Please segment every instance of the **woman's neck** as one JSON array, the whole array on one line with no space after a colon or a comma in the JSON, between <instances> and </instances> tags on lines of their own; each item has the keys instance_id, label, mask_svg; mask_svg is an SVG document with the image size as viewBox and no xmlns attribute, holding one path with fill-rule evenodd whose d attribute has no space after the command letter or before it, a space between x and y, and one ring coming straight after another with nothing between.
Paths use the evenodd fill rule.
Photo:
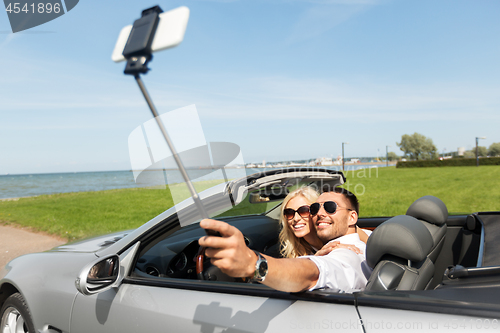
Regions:
<instances>
[{"instance_id":1,"label":"woman's neck","mask_svg":"<svg viewBox=\"0 0 500 333\"><path fill-rule=\"evenodd\" d=\"M322 248L323 247L323 243L321 241L315 234L309 233L308 235L304 236L304 240L308 243L314 248L318 250Z\"/></svg>"}]
</instances>

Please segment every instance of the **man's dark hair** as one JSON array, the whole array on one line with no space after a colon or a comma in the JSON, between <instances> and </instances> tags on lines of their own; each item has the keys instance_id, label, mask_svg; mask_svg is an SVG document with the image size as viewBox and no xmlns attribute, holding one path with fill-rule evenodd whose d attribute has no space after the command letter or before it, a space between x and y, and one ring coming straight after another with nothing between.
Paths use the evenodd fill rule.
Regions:
<instances>
[{"instance_id":1,"label":"man's dark hair","mask_svg":"<svg viewBox=\"0 0 500 333\"><path fill-rule=\"evenodd\" d=\"M328 186L324 186L322 190L322 193L331 192L342 194L350 203L351 207L355 210L359 218L359 202L355 194L344 188L338 186L332 187Z\"/></svg>"}]
</instances>

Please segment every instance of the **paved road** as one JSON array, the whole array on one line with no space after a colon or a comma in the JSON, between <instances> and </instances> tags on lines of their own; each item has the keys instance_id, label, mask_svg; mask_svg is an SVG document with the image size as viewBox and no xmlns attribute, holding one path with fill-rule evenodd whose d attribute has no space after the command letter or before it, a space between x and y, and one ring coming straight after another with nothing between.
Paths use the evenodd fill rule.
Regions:
<instances>
[{"instance_id":1,"label":"paved road","mask_svg":"<svg viewBox=\"0 0 500 333\"><path fill-rule=\"evenodd\" d=\"M0 267L2 268L11 260L21 255L36 252L41 252L66 243L66 241L53 237L41 234L34 233L22 229L9 226L4 226L0 225Z\"/></svg>"}]
</instances>

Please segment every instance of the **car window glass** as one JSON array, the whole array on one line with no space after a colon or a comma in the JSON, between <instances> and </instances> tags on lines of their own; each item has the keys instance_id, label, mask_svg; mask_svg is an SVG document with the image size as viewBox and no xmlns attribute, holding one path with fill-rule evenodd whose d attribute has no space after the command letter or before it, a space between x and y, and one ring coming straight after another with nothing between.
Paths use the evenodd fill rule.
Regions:
<instances>
[{"instance_id":1,"label":"car window glass","mask_svg":"<svg viewBox=\"0 0 500 333\"><path fill-rule=\"evenodd\" d=\"M199 250L198 239L206 234L204 229L200 228L198 222L179 229L167 236L159 236L151 241L149 245L145 244L136 261L136 265L132 275L138 277L153 277L170 278L197 279L196 272L196 264L195 260ZM279 229L277 220L262 214L226 217L219 218L241 230L249 247L270 255L279 256L278 237ZM218 281L236 281L236 279L229 278L209 263L205 258L204 267Z\"/></svg>"},{"instance_id":2,"label":"car window glass","mask_svg":"<svg viewBox=\"0 0 500 333\"><path fill-rule=\"evenodd\" d=\"M240 216L254 214L263 214L267 212L273 208L281 204L281 200L277 201L263 201L255 203L250 202L250 198L258 191L254 191L247 194L245 198L237 205L230 209L219 214L215 213L214 218L226 217L231 216Z\"/></svg>"}]
</instances>

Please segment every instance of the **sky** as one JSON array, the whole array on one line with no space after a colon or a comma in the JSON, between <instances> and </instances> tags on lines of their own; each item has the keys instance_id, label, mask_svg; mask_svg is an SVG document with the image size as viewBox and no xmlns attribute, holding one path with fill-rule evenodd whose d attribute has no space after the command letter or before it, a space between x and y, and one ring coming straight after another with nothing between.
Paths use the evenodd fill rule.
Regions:
<instances>
[{"instance_id":1,"label":"sky","mask_svg":"<svg viewBox=\"0 0 500 333\"><path fill-rule=\"evenodd\" d=\"M231 142L239 145L245 162L295 160L338 156L342 151L342 142L350 142L345 147L345 157L385 155L386 147L402 156L397 144L403 135L417 132L431 138L440 153L456 151L458 147L473 148L478 136L483 147L500 141L500 20L500 2L493 0L396 0L199 0L177 1L81 0L70 12L45 24L13 34L5 11L0 15L0 174L10 174L126 170L131 168L127 139L134 129L151 119L151 114L133 78L123 74L124 63L113 63L111 55L121 28L139 18L142 10L157 4L165 11L184 5L190 9L190 17L183 43L175 48L156 53L143 80L159 112L164 113L195 104L207 142Z\"/></svg>"}]
</instances>

